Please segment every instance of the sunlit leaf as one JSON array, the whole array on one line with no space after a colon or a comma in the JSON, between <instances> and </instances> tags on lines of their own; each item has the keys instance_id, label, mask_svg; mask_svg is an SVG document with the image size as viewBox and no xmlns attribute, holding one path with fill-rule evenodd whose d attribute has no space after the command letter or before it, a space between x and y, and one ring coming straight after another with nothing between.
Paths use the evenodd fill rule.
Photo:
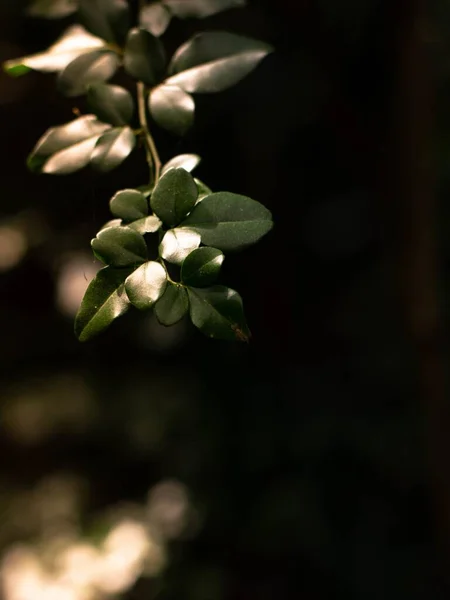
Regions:
<instances>
[{"instance_id":1,"label":"sunlit leaf","mask_svg":"<svg viewBox=\"0 0 450 600\"><path fill-rule=\"evenodd\" d=\"M118 267L124 267L134 265L138 265L147 259L147 247L144 238L140 234L128 227L111 227L101 230L91 242L92 249L99 260L111 266Z\"/></svg>"},{"instance_id":2,"label":"sunlit leaf","mask_svg":"<svg viewBox=\"0 0 450 600\"><path fill-rule=\"evenodd\" d=\"M162 175L172 168L182 168L187 171L190 172L196 168L201 161L201 157L195 154L182 154L176 156L170 160L162 167L161 174Z\"/></svg>"},{"instance_id":3,"label":"sunlit leaf","mask_svg":"<svg viewBox=\"0 0 450 600\"><path fill-rule=\"evenodd\" d=\"M134 110L134 103L131 95L126 89L116 85L110 85L102 83L97 83L89 86L87 96L88 103L91 109L99 119L115 126L122 126L127 124L131 121Z\"/></svg>"},{"instance_id":4,"label":"sunlit leaf","mask_svg":"<svg viewBox=\"0 0 450 600\"><path fill-rule=\"evenodd\" d=\"M205 18L218 12L232 8L245 6L245 0L163 0L164 3L174 15L180 18L188 18L192 17L201 18Z\"/></svg>"},{"instance_id":5,"label":"sunlit leaf","mask_svg":"<svg viewBox=\"0 0 450 600\"><path fill-rule=\"evenodd\" d=\"M155 214L166 224L172 227L178 224L189 212L195 204L198 194L197 187L193 178L186 170L180 168L168 170L159 180L151 196L150 203Z\"/></svg>"},{"instance_id":6,"label":"sunlit leaf","mask_svg":"<svg viewBox=\"0 0 450 600\"><path fill-rule=\"evenodd\" d=\"M149 86L153 86L157 84L163 75L166 63L165 55L163 47L159 39L146 30L135 28L129 32L126 43L124 57L124 66L126 71L133 77Z\"/></svg>"},{"instance_id":7,"label":"sunlit leaf","mask_svg":"<svg viewBox=\"0 0 450 600\"><path fill-rule=\"evenodd\" d=\"M152 34L157 37L161 36L166 31L171 19L171 14L167 7L161 2L153 2L142 9L139 16L140 27L147 30Z\"/></svg>"},{"instance_id":8,"label":"sunlit leaf","mask_svg":"<svg viewBox=\"0 0 450 600\"><path fill-rule=\"evenodd\" d=\"M212 285L216 280L219 274L221 266L225 258L222 252L215 248L207 247L203 247L197 249L190 253L182 263L181 272L181 281L187 285L197 287L204 287Z\"/></svg>"},{"instance_id":9,"label":"sunlit leaf","mask_svg":"<svg viewBox=\"0 0 450 600\"><path fill-rule=\"evenodd\" d=\"M117 227L122 226L122 219L113 219L108 221L101 227L100 231L101 230L106 229L110 227Z\"/></svg>"},{"instance_id":10,"label":"sunlit leaf","mask_svg":"<svg viewBox=\"0 0 450 600\"><path fill-rule=\"evenodd\" d=\"M98 49L105 48L105 41L88 33L81 25L73 25L67 29L55 44L54 44L44 52L4 62L4 68L10 75L20 75L25 73L30 70L46 72L57 72L62 70L76 58L85 53Z\"/></svg>"},{"instance_id":11,"label":"sunlit leaf","mask_svg":"<svg viewBox=\"0 0 450 600\"><path fill-rule=\"evenodd\" d=\"M32 17L52 19L64 18L76 12L78 5L78 0L34 0L27 8L26 13Z\"/></svg>"},{"instance_id":12,"label":"sunlit leaf","mask_svg":"<svg viewBox=\"0 0 450 600\"><path fill-rule=\"evenodd\" d=\"M83 54L75 59L59 74L58 81L58 87L61 92L67 96L75 96L84 94L90 84L106 81L114 75L119 65L119 59L116 53L104 50L97 50L92 52Z\"/></svg>"},{"instance_id":13,"label":"sunlit leaf","mask_svg":"<svg viewBox=\"0 0 450 600\"><path fill-rule=\"evenodd\" d=\"M253 70L257 65L272 49L268 44L242 36L226 32L204 32L196 35L178 49L172 59L170 65L169 70L172 76L164 82L168 85L176 85L191 93L202 93L219 92L237 83Z\"/></svg>"},{"instance_id":14,"label":"sunlit leaf","mask_svg":"<svg viewBox=\"0 0 450 600\"><path fill-rule=\"evenodd\" d=\"M133 221L148 216L148 205L147 200L144 195L137 190L133 189L126 189L117 192L110 200L110 209L113 215L119 217L125 221Z\"/></svg>"},{"instance_id":15,"label":"sunlit leaf","mask_svg":"<svg viewBox=\"0 0 450 600\"><path fill-rule=\"evenodd\" d=\"M79 19L84 26L95 35L111 43L116 43L120 44L123 42L131 24L130 12L127 0L79 0Z\"/></svg>"},{"instance_id":16,"label":"sunlit leaf","mask_svg":"<svg viewBox=\"0 0 450 600\"><path fill-rule=\"evenodd\" d=\"M154 215L150 215L129 223L129 227L130 227L142 235L149 233L153 233L157 231L161 228L162 224L159 218Z\"/></svg>"},{"instance_id":17,"label":"sunlit leaf","mask_svg":"<svg viewBox=\"0 0 450 600\"><path fill-rule=\"evenodd\" d=\"M250 334L244 316L242 300L239 294L235 291L229 288L222 286L212 286L214 287L204 289L196 288L188 288L190 304L190 314L193 324L206 335L212 338L233 341L248 341Z\"/></svg>"},{"instance_id":18,"label":"sunlit leaf","mask_svg":"<svg viewBox=\"0 0 450 600\"><path fill-rule=\"evenodd\" d=\"M91 164L97 170L103 172L107 172L115 168L123 162L129 155L135 146L136 138L132 130L128 127L121 127L112 129L102 135L98 140L91 156Z\"/></svg>"},{"instance_id":19,"label":"sunlit leaf","mask_svg":"<svg viewBox=\"0 0 450 600\"><path fill-rule=\"evenodd\" d=\"M110 126L97 120L94 115L86 115L61 126L51 128L40 138L28 159L28 165L31 170L57 174L68 174L80 169L88 164L93 150L101 134L108 130Z\"/></svg>"},{"instance_id":20,"label":"sunlit leaf","mask_svg":"<svg viewBox=\"0 0 450 600\"><path fill-rule=\"evenodd\" d=\"M205 245L212 246L224 251L241 249L255 243L272 228L272 219L270 211L259 203L247 197L227 192L218 192L205 197L201 202L197 204L188 217L182 224L196 231L201 235L202 241Z\"/></svg>"},{"instance_id":21,"label":"sunlit leaf","mask_svg":"<svg viewBox=\"0 0 450 600\"><path fill-rule=\"evenodd\" d=\"M195 103L191 95L176 86L161 85L151 90L149 97L149 109L153 118L160 126L177 135L184 135L193 124L194 118Z\"/></svg>"},{"instance_id":22,"label":"sunlit leaf","mask_svg":"<svg viewBox=\"0 0 450 600\"><path fill-rule=\"evenodd\" d=\"M156 301L163 295L167 284L167 277L165 269L160 263L154 261L150 261L143 264L130 275L126 278L125 286L128 297L131 303L139 309L144 310L151 308Z\"/></svg>"},{"instance_id":23,"label":"sunlit leaf","mask_svg":"<svg viewBox=\"0 0 450 600\"><path fill-rule=\"evenodd\" d=\"M212 190L203 182L200 180L196 178L193 179L195 180L198 190L198 196L197 203L201 201L207 196L211 194L212 194Z\"/></svg>"},{"instance_id":24,"label":"sunlit leaf","mask_svg":"<svg viewBox=\"0 0 450 600\"><path fill-rule=\"evenodd\" d=\"M201 241L200 235L196 232L187 228L179 229L175 228L166 232L161 242L159 249L160 256L168 262L176 264L181 264L188 255L200 245Z\"/></svg>"},{"instance_id":25,"label":"sunlit leaf","mask_svg":"<svg viewBox=\"0 0 450 600\"><path fill-rule=\"evenodd\" d=\"M177 284L168 281L165 292L162 296L156 303L154 308L155 314L159 322L165 326L172 326L178 322L187 314L189 306L188 294L185 288Z\"/></svg>"},{"instance_id":26,"label":"sunlit leaf","mask_svg":"<svg viewBox=\"0 0 450 600\"><path fill-rule=\"evenodd\" d=\"M125 291L124 282L131 270L125 269L118 270L110 267L106 267L99 271L88 287L75 320L75 332L80 341L86 341L98 334L110 325L112 321L126 312L130 305L129 300Z\"/></svg>"}]
</instances>

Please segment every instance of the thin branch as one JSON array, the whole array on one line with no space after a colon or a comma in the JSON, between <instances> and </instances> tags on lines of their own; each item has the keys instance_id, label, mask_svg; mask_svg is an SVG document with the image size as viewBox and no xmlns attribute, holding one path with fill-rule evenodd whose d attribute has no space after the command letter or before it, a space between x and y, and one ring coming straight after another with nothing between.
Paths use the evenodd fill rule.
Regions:
<instances>
[{"instance_id":1,"label":"thin branch","mask_svg":"<svg viewBox=\"0 0 450 600\"><path fill-rule=\"evenodd\" d=\"M145 87L142 82L137 82L137 95L139 119L140 125L143 131L145 140L146 148L147 161L152 172L153 176L153 183L156 184L160 177L161 165L161 161L154 141L149 129L146 110L146 100Z\"/></svg>"}]
</instances>

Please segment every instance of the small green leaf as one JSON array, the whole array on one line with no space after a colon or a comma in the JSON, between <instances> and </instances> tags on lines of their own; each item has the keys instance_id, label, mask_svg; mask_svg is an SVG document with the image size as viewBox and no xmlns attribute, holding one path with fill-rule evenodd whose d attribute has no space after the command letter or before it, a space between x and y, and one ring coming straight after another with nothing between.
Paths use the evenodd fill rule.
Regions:
<instances>
[{"instance_id":1,"label":"small green leaf","mask_svg":"<svg viewBox=\"0 0 450 600\"><path fill-rule=\"evenodd\" d=\"M250 334L244 316L242 300L239 294L235 291L229 288L222 286L214 286L206 289L192 288L188 289L190 304L190 314L193 324L206 335L212 338L233 341L249 341Z\"/></svg>"},{"instance_id":2,"label":"small green leaf","mask_svg":"<svg viewBox=\"0 0 450 600\"><path fill-rule=\"evenodd\" d=\"M181 272L181 281L187 285L197 287L204 287L212 285L216 280L225 257L221 251L217 249L209 247L202 247L191 252L182 263Z\"/></svg>"},{"instance_id":3,"label":"small green leaf","mask_svg":"<svg viewBox=\"0 0 450 600\"><path fill-rule=\"evenodd\" d=\"M57 72L62 70L76 58L84 53L91 52L98 49L105 48L105 41L90 34L81 25L73 25L67 29L57 41L44 52L7 61L3 65L5 71L11 75L18 76L32 70L47 72Z\"/></svg>"},{"instance_id":4,"label":"small green leaf","mask_svg":"<svg viewBox=\"0 0 450 600\"><path fill-rule=\"evenodd\" d=\"M154 2L146 6L141 10L139 18L140 20L140 27L147 30L156 37L160 37L166 30L171 20L171 14L167 7L160 2Z\"/></svg>"},{"instance_id":5,"label":"small green leaf","mask_svg":"<svg viewBox=\"0 0 450 600\"><path fill-rule=\"evenodd\" d=\"M202 241L205 245L216 247L223 251L242 249L257 242L262 237L269 232L273 225L270 211L259 203L247 197L227 192L218 192L205 197L201 202L197 204L188 217L182 224L196 231L201 235Z\"/></svg>"},{"instance_id":6,"label":"small green leaf","mask_svg":"<svg viewBox=\"0 0 450 600\"><path fill-rule=\"evenodd\" d=\"M80 341L86 341L98 334L110 325L112 321L126 312L130 305L129 300L125 291L124 282L130 271L126 269L117 270L110 267L106 267L99 271L88 287L75 320L75 332Z\"/></svg>"},{"instance_id":7,"label":"small green leaf","mask_svg":"<svg viewBox=\"0 0 450 600\"><path fill-rule=\"evenodd\" d=\"M166 62L164 50L160 40L144 29L135 28L130 31L127 38L124 55L124 66L129 75L149 86L155 86L159 81L164 73Z\"/></svg>"},{"instance_id":8,"label":"small green leaf","mask_svg":"<svg viewBox=\"0 0 450 600\"><path fill-rule=\"evenodd\" d=\"M166 232L159 247L159 252L161 257L168 262L176 264L181 264L184 259L194 250L200 245L201 239L200 235L196 232L187 228L180 229L176 228Z\"/></svg>"},{"instance_id":9,"label":"small green leaf","mask_svg":"<svg viewBox=\"0 0 450 600\"><path fill-rule=\"evenodd\" d=\"M193 124L194 118L195 103L191 95L185 92L180 88L176 86L161 85L151 90L149 97L149 109L153 118L158 125L171 132L178 135L184 135Z\"/></svg>"},{"instance_id":10,"label":"small green leaf","mask_svg":"<svg viewBox=\"0 0 450 600\"><path fill-rule=\"evenodd\" d=\"M188 311L189 305L188 295L186 289L179 285L169 282L163 295L156 303L154 308L156 317L161 324L165 326L171 326L177 323L185 316Z\"/></svg>"},{"instance_id":11,"label":"small green leaf","mask_svg":"<svg viewBox=\"0 0 450 600\"><path fill-rule=\"evenodd\" d=\"M78 4L78 0L34 0L27 8L26 12L29 16L37 18L56 19L67 17L77 11Z\"/></svg>"},{"instance_id":12,"label":"small green leaf","mask_svg":"<svg viewBox=\"0 0 450 600\"><path fill-rule=\"evenodd\" d=\"M122 226L122 220L120 219L113 219L108 221L101 227L100 231L106 229L110 227L117 227Z\"/></svg>"},{"instance_id":13,"label":"small green leaf","mask_svg":"<svg viewBox=\"0 0 450 600\"><path fill-rule=\"evenodd\" d=\"M110 85L102 83L97 83L89 86L87 96L88 103L91 109L101 121L107 122L115 126L122 126L126 125L131 121L134 110L134 103L131 95L126 89L116 85Z\"/></svg>"},{"instance_id":14,"label":"small green leaf","mask_svg":"<svg viewBox=\"0 0 450 600\"><path fill-rule=\"evenodd\" d=\"M195 180L198 190L198 196L197 203L201 201L207 196L212 194L213 193L211 189L203 182L195 177L194 181Z\"/></svg>"},{"instance_id":15,"label":"small green leaf","mask_svg":"<svg viewBox=\"0 0 450 600\"><path fill-rule=\"evenodd\" d=\"M71 97L80 95L85 93L90 84L106 81L114 75L119 65L119 60L117 54L113 52L104 50L95 50L95 51L83 54L74 59L58 76L58 87L61 93Z\"/></svg>"},{"instance_id":16,"label":"small green leaf","mask_svg":"<svg viewBox=\"0 0 450 600\"><path fill-rule=\"evenodd\" d=\"M265 56L273 50L270 46L262 42L227 32L207 32L196 35L178 49L171 61L169 69L172 76L164 82L168 85L176 85L190 93L209 93L221 91L237 83L252 71Z\"/></svg>"},{"instance_id":17,"label":"small green leaf","mask_svg":"<svg viewBox=\"0 0 450 600\"><path fill-rule=\"evenodd\" d=\"M160 263L154 261L150 261L143 264L137 269L126 279L125 286L127 294L131 303L139 309L144 310L151 308L156 301L163 295L167 284L167 277L165 269Z\"/></svg>"},{"instance_id":18,"label":"small green leaf","mask_svg":"<svg viewBox=\"0 0 450 600\"><path fill-rule=\"evenodd\" d=\"M162 225L162 223L159 218L153 215L151 215L144 218L139 219L129 224L129 228L130 227L142 235L149 233L154 233L160 229Z\"/></svg>"},{"instance_id":19,"label":"small green leaf","mask_svg":"<svg viewBox=\"0 0 450 600\"><path fill-rule=\"evenodd\" d=\"M164 175L169 169L174 168L182 168L189 172L193 171L200 162L201 160L201 156L194 154L182 154L176 156L170 160L163 166L161 171L161 175Z\"/></svg>"},{"instance_id":20,"label":"small green leaf","mask_svg":"<svg viewBox=\"0 0 450 600\"><path fill-rule=\"evenodd\" d=\"M179 168L168 170L159 180L151 196L150 202L153 210L158 217L166 224L171 227L176 226L190 211L194 206L198 196L198 192L197 187L193 178L186 170Z\"/></svg>"},{"instance_id":21,"label":"small green leaf","mask_svg":"<svg viewBox=\"0 0 450 600\"><path fill-rule=\"evenodd\" d=\"M134 221L142 218L148 216L148 205L147 200L143 194L134 189L127 189L117 192L110 201L110 209L114 216L119 217L125 221Z\"/></svg>"},{"instance_id":22,"label":"small green leaf","mask_svg":"<svg viewBox=\"0 0 450 600\"><path fill-rule=\"evenodd\" d=\"M128 227L110 227L106 229L102 229L91 242L92 249L97 258L107 264L116 267L125 267L142 263L147 260L147 247L144 239L140 234Z\"/></svg>"},{"instance_id":23,"label":"small green leaf","mask_svg":"<svg viewBox=\"0 0 450 600\"><path fill-rule=\"evenodd\" d=\"M129 127L113 128L101 136L98 140L91 156L91 164L97 170L103 172L107 172L115 168L125 160L134 148L136 141L133 131Z\"/></svg>"},{"instance_id":24,"label":"small green leaf","mask_svg":"<svg viewBox=\"0 0 450 600\"><path fill-rule=\"evenodd\" d=\"M164 4L169 8L173 15L179 18L205 18L218 12L233 8L245 6L246 2L245 0L163 0Z\"/></svg>"},{"instance_id":25,"label":"small green leaf","mask_svg":"<svg viewBox=\"0 0 450 600\"><path fill-rule=\"evenodd\" d=\"M131 18L127 0L79 0L79 18L81 23L92 33L110 43L116 43L120 45L124 40L127 32L131 24Z\"/></svg>"}]
</instances>

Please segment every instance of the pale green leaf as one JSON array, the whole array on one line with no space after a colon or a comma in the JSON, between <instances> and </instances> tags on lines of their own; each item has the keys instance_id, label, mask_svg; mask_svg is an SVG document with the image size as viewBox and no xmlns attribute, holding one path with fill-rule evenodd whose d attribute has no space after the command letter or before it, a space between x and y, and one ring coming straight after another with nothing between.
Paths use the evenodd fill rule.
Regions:
<instances>
[{"instance_id":1,"label":"pale green leaf","mask_svg":"<svg viewBox=\"0 0 450 600\"><path fill-rule=\"evenodd\" d=\"M180 229L176 228L166 232L159 247L159 252L161 257L168 262L176 264L181 264L184 259L201 244L201 236L196 232L187 228Z\"/></svg>"},{"instance_id":2,"label":"pale green leaf","mask_svg":"<svg viewBox=\"0 0 450 600\"><path fill-rule=\"evenodd\" d=\"M134 133L129 127L121 127L112 129L101 136L98 140L91 156L91 164L97 170L103 172L107 172L115 168L123 162L129 155L135 146L136 140Z\"/></svg>"},{"instance_id":3,"label":"pale green leaf","mask_svg":"<svg viewBox=\"0 0 450 600\"><path fill-rule=\"evenodd\" d=\"M97 258L106 264L116 267L125 267L140 264L147 260L147 247L144 238L140 234L128 227L120 226L122 227L110 227L101 230L91 242L92 249Z\"/></svg>"},{"instance_id":4,"label":"pale green leaf","mask_svg":"<svg viewBox=\"0 0 450 600\"><path fill-rule=\"evenodd\" d=\"M184 135L193 124L194 118L195 102L191 95L176 86L161 85L151 90L149 97L149 109L153 118L158 125L171 132L178 135Z\"/></svg>"},{"instance_id":5,"label":"pale green leaf","mask_svg":"<svg viewBox=\"0 0 450 600\"><path fill-rule=\"evenodd\" d=\"M116 53L105 50L97 50L92 52L83 54L72 61L58 76L58 87L61 93L67 96L77 96L86 93L88 86L95 83L103 82L111 78L116 71L119 65L119 59Z\"/></svg>"},{"instance_id":6,"label":"pale green leaf","mask_svg":"<svg viewBox=\"0 0 450 600\"><path fill-rule=\"evenodd\" d=\"M113 215L119 217L125 221L133 221L148 216L148 205L147 200L143 194L137 190L133 189L126 189L117 192L110 200L110 209Z\"/></svg>"},{"instance_id":7,"label":"pale green leaf","mask_svg":"<svg viewBox=\"0 0 450 600\"><path fill-rule=\"evenodd\" d=\"M163 295L167 284L167 277L165 269L160 263L154 261L150 261L143 264L130 275L126 278L125 286L128 297L131 303L139 309L144 310L151 308L156 301Z\"/></svg>"},{"instance_id":8,"label":"pale green leaf","mask_svg":"<svg viewBox=\"0 0 450 600\"><path fill-rule=\"evenodd\" d=\"M144 6L140 13L139 18L140 27L147 30L156 37L160 37L166 30L171 21L171 14L167 7L161 2L152 2L151 4Z\"/></svg>"},{"instance_id":9,"label":"pale green leaf","mask_svg":"<svg viewBox=\"0 0 450 600\"><path fill-rule=\"evenodd\" d=\"M134 103L131 95L126 89L116 85L110 85L102 83L97 83L89 86L87 96L88 103L92 111L100 120L111 124L115 126L122 126L127 124L131 121L134 110Z\"/></svg>"},{"instance_id":10,"label":"pale green leaf","mask_svg":"<svg viewBox=\"0 0 450 600\"><path fill-rule=\"evenodd\" d=\"M174 168L182 168L187 171L190 172L194 170L197 167L201 160L201 156L194 154L182 154L176 156L170 160L163 166L161 171L161 175L164 175L169 169Z\"/></svg>"}]
</instances>

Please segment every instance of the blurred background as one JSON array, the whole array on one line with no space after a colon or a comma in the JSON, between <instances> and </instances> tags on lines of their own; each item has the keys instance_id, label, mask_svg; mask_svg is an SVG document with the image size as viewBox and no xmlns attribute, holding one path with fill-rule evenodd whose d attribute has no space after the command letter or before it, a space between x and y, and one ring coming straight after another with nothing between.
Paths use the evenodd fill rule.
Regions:
<instances>
[{"instance_id":1,"label":"blurred background","mask_svg":"<svg viewBox=\"0 0 450 600\"><path fill-rule=\"evenodd\" d=\"M253 338L249 346L208 341L186 321L166 330L151 316L130 312L95 341L80 345L73 335L73 320L86 286L98 268L88 242L108 217L108 199L118 190L147 182L145 156L137 151L108 177L87 170L64 178L29 174L24 160L46 128L71 120L74 110L86 111L84 99L65 99L56 92L54 77L35 73L14 80L0 73L0 442L0 593L2 600L210 600L449 599L450 545L450 429L445 381L448 368L446 302L449 279L450 184L450 5L447 0L429 2L425 19L418 0L248 0L248 6L198 20L174 20L163 38L170 52L198 30L225 29L267 41L277 50L236 87L218 95L198 96L195 129L181 140L154 129L163 160L184 152L199 153L203 159L195 174L214 190L227 190L251 196L272 209L276 229L255 247L225 261L222 280L242 293ZM0 61L46 49L73 19L51 20L26 17L26 1L0 0Z\"/></svg>"}]
</instances>

